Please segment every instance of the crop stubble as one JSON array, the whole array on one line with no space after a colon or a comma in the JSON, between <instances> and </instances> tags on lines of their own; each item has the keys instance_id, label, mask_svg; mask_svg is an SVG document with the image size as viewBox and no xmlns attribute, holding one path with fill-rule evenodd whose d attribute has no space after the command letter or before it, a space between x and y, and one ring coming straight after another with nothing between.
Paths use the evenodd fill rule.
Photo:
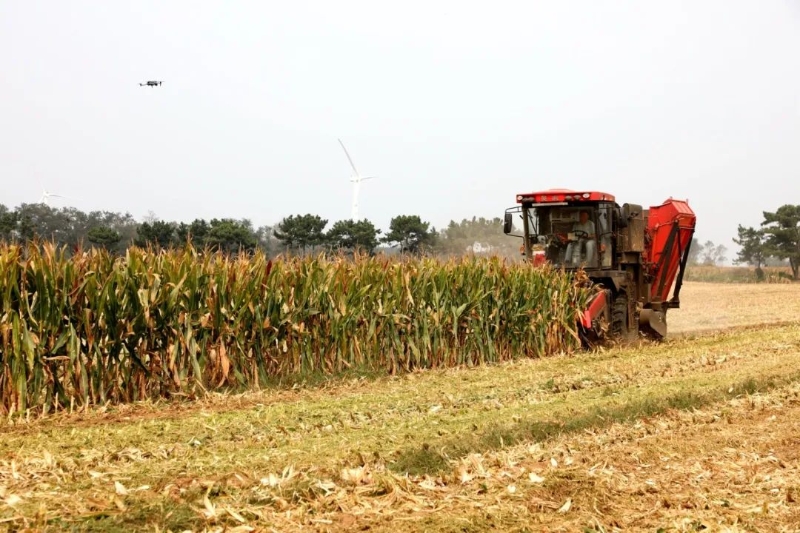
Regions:
<instances>
[{"instance_id":1,"label":"crop stubble","mask_svg":"<svg viewBox=\"0 0 800 533\"><path fill-rule=\"evenodd\" d=\"M774 284L738 284L693 282L685 284L681 294L681 309L668 311L669 332L680 333L690 333L757 324L769 324L787 322L795 322L800 320L800 283Z\"/></svg>"}]
</instances>

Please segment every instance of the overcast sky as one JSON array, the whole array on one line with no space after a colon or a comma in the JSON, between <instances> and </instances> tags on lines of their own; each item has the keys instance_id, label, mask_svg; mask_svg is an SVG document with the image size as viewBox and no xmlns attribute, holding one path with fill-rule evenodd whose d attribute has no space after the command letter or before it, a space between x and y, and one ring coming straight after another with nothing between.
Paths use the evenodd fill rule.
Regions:
<instances>
[{"instance_id":1,"label":"overcast sky","mask_svg":"<svg viewBox=\"0 0 800 533\"><path fill-rule=\"evenodd\" d=\"M688 200L698 214L698 236L730 247L738 223L759 224L762 211L800 201L800 3L788 0L471 2L435 0L394 2L316 1L71 1L1 0L0 15L0 177L6 206L38 201L42 187L76 199L66 203L84 210L105 209L130 212L139 220L150 210L168 220L220 217L250 218L256 225L273 224L289 214L314 213L333 221L351 217L351 171L336 139L341 136L361 173L380 177L361 186L361 214L385 229L394 214L418 214L439 228L452 219L501 216L517 193L554 187L599 189L616 195L619 203L656 204L671 196ZM139 87L139 81L164 80L162 87Z\"/></svg>"}]
</instances>

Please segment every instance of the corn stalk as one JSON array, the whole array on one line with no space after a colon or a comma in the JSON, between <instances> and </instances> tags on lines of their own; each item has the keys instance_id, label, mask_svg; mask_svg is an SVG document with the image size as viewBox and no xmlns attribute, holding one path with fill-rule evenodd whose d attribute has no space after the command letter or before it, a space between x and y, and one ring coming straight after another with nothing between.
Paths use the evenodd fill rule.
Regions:
<instances>
[{"instance_id":1,"label":"corn stalk","mask_svg":"<svg viewBox=\"0 0 800 533\"><path fill-rule=\"evenodd\" d=\"M190 249L155 252L134 247L118 258L96 249L71 255L45 242L26 245L0 245L0 404L6 412L35 408L47 411L57 405L85 406L110 402L125 402L229 388L256 388L273 379L308 373L336 373L351 368L405 372L414 369L477 365L520 357L540 357L576 347L576 309L582 308L590 292L564 273L549 269L507 264L498 258L464 258L451 260L319 257L293 258L271 261L261 253L236 258Z\"/></svg>"}]
</instances>

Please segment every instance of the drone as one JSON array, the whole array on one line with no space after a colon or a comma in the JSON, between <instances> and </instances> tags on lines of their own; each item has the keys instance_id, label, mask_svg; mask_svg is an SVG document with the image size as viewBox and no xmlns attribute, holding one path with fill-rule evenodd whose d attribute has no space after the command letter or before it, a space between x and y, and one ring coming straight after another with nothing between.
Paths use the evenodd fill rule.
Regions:
<instances>
[{"instance_id":1,"label":"drone","mask_svg":"<svg viewBox=\"0 0 800 533\"><path fill-rule=\"evenodd\" d=\"M160 81L148 81L145 83L139 83L139 86L159 86L164 82Z\"/></svg>"}]
</instances>

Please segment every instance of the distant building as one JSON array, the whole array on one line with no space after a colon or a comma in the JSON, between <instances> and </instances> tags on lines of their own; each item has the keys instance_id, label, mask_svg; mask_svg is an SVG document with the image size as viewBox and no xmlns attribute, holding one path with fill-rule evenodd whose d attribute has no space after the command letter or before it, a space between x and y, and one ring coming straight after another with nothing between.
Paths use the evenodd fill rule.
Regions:
<instances>
[{"instance_id":1,"label":"distant building","mask_svg":"<svg viewBox=\"0 0 800 533\"><path fill-rule=\"evenodd\" d=\"M467 246L466 249L467 252L471 251L474 253L487 253L491 252L494 248L493 246L475 241L471 246Z\"/></svg>"}]
</instances>

